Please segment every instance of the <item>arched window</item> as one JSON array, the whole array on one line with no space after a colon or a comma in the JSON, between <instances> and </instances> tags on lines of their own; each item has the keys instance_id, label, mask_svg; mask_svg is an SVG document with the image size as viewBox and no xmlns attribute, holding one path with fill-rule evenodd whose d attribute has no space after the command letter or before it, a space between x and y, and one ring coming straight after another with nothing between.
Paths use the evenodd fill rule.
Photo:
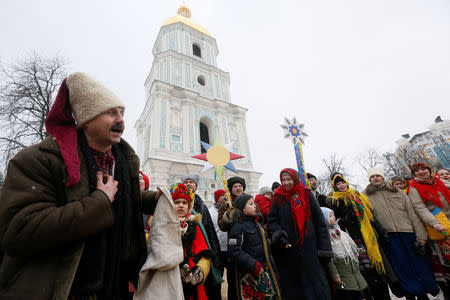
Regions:
<instances>
[{"instance_id":1,"label":"arched window","mask_svg":"<svg viewBox=\"0 0 450 300\"><path fill-rule=\"evenodd\" d=\"M205 143L210 144L209 133L208 127L202 122L201 121L199 125L200 133L200 141ZM201 153L205 153L206 151L206 150L201 143Z\"/></svg>"},{"instance_id":2,"label":"arched window","mask_svg":"<svg viewBox=\"0 0 450 300\"><path fill-rule=\"evenodd\" d=\"M196 56L201 57L201 51L200 46L196 45L198 44L193 44L193 54Z\"/></svg>"}]
</instances>

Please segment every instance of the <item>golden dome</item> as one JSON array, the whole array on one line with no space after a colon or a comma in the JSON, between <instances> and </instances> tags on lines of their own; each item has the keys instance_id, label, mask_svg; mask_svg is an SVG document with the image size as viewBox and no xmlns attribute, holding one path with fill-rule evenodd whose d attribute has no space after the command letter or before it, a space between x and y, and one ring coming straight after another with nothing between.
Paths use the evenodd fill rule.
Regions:
<instances>
[{"instance_id":1,"label":"golden dome","mask_svg":"<svg viewBox=\"0 0 450 300\"><path fill-rule=\"evenodd\" d=\"M191 17L191 12L187 6L183 4L184 5L181 5L177 12L177 15L173 17L166 19L163 25L167 25L176 23L180 22L185 24L211 37L211 33L206 29L200 25L194 22L190 19Z\"/></svg>"}]
</instances>

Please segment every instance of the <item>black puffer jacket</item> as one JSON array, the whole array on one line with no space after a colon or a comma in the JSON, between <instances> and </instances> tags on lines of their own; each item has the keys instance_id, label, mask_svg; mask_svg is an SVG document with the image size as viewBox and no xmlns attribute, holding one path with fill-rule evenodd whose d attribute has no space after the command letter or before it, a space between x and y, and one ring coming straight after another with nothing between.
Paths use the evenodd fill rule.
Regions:
<instances>
[{"instance_id":1,"label":"black puffer jacket","mask_svg":"<svg viewBox=\"0 0 450 300\"><path fill-rule=\"evenodd\" d=\"M253 217L249 216L244 216L242 221L233 224L229 235L228 250L229 254L236 264L239 271L243 273L253 273L255 269L257 260L263 266L266 262L263 243L261 237L261 233Z\"/></svg>"}]
</instances>

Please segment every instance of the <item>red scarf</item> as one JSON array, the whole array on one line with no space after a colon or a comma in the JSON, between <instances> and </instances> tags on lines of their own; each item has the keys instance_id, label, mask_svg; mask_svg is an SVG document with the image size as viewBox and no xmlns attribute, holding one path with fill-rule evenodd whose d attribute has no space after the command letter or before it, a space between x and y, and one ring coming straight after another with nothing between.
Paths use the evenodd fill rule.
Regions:
<instances>
[{"instance_id":1,"label":"red scarf","mask_svg":"<svg viewBox=\"0 0 450 300\"><path fill-rule=\"evenodd\" d=\"M429 201L433 203L440 208L443 209L443 206L439 196L438 192L442 193L448 204L450 204L450 191L445 185L439 178L439 177L435 175L430 180L426 181L421 181L413 180L408 187L407 193L409 196L410 187L414 187L417 190L421 197L423 202L425 203Z\"/></svg>"},{"instance_id":2,"label":"red scarf","mask_svg":"<svg viewBox=\"0 0 450 300\"><path fill-rule=\"evenodd\" d=\"M296 225L295 229L297 236L296 244L300 248L308 231L310 224L311 211L310 210L310 204L307 196L309 191L303 184L299 182L299 177L298 172L293 169L288 168L282 170L280 174L280 181L281 179L281 174L288 172L294 181L294 185L291 189L287 190L282 185L278 187L274 194L273 198L273 202L279 205L283 202L290 203L292 216L294 220Z\"/></svg>"}]
</instances>

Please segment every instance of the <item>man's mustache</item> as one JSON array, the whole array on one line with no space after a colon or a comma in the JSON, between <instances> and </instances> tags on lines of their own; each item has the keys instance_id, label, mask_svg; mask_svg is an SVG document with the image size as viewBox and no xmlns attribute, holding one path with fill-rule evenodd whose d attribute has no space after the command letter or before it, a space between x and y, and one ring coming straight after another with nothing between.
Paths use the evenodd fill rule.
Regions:
<instances>
[{"instance_id":1,"label":"man's mustache","mask_svg":"<svg viewBox=\"0 0 450 300\"><path fill-rule=\"evenodd\" d=\"M111 127L112 132L113 131L118 131L123 132L124 130L124 124L122 123L117 123L115 124Z\"/></svg>"}]
</instances>

